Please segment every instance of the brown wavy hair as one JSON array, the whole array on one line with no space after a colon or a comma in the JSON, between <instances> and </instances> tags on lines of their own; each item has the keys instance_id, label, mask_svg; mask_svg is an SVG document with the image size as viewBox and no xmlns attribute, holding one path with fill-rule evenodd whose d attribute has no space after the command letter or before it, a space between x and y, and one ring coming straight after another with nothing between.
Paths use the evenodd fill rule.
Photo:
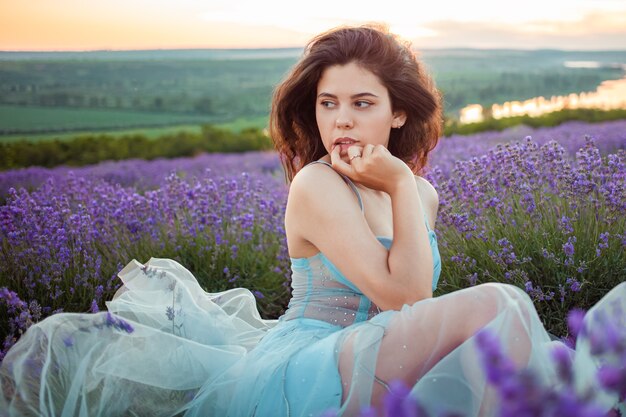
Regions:
<instances>
[{"instance_id":1,"label":"brown wavy hair","mask_svg":"<svg viewBox=\"0 0 626 417\"><path fill-rule=\"evenodd\" d=\"M436 146L442 130L442 116L441 95L412 50L411 44L390 33L385 26L366 25L357 27L339 27L314 37L306 46L302 57L283 82L276 87L272 102L269 126L270 135L281 158L287 180L291 181L300 168L326 154L316 122L315 107L318 81L326 68L335 65L344 65L354 62L376 75L388 90L393 111L405 111L408 117L403 127L391 130L388 148L392 154L402 160L417 174L421 173L427 162L428 153Z\"/></svg>"}]
</instances>

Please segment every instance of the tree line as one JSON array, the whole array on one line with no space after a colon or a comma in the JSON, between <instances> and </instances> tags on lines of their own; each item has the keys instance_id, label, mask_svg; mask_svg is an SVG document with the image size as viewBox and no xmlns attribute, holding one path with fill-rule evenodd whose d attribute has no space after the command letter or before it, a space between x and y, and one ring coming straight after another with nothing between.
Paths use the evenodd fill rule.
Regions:
<instances>
[{"instance_id":1,"label":"tree line","mask_svg":"<svg viewBox=\"0 0 626 417\"><path fill-rule=\"evenodd\" d=\"M121 160L135 158L150 160L157 158L172 158L192 156L202 153L223 152L238 152L273 149L273 145L269 137L259 128L249 128L237 133L210 125L203 125L200 134L182 131L174 134L168 134L152 139L140 134L128 135L117 137L108 134L92 135L82 135L70 140L55 139L48 141L31 142L26 140L0 144L0 170L12 169L30 166L52 167L60 165L81 166L93 164L107 160Z\"/></svg>"},{"instance_id":2,"label":"tree line","mask_svg":"<svg viewBox=\"0 0 626 417\"><path fill-rule=\"evenodd\" d=\"M565 109L563 110L532 117L527 115L510 117L497 119L491 117L487 118L481 122L462 124L455 120L451 119L446 120L444 128L444 135L447 136L454 134L466 135L486 131L501 131L507 128L522 124L531 127L544 127L556 126L567 121L575 120L593 123L614 120L626 119L626 110L622 109L609 110L591 109Z\"/></svg>"}]
</instances>

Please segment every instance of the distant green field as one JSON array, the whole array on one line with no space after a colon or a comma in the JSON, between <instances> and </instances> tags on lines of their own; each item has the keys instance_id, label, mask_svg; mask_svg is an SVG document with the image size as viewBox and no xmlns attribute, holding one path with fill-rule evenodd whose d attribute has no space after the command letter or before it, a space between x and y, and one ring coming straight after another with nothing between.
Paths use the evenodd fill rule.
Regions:
<instances>
[{"instance_id":1,"label":"distant green field","mask_svg":"<svg viewBox=\"0 0 626 417\"><path fill-rule=\"evenodd\" d=\"M265 127L273 90L300 54L299 49L229 51L217 50L157 51L116 51L97 53L12 53L0 51L0 142L26 138L33 140L65 139L79 135L107 133L113 135L138 134L155 137L180 131L198 132L201 124L220 125L234 132L246 127ZM458 120L458 111L468 104L477 103L483 106L540 96L563 95L595 90L602 81L625 77L626 51L493 50L446 49L421 51L420 56L442 92L446 117ZM572 67L569 63L579 61L594 63L590 68Z\"/></svg>"},{"instance_id":2,"label":"distant green field","mask_svg":"<svg viewBox=\"0 0 626 417\"><path fill-rule=\"evenodd\" d=\"M7 134L22 132L20 136L28 135L51 130L64 131L70 130L79 131L89 131L114 130L119 127L128 130L135 127L163 125L171 126L175 124L198 124L209 123L213 121L209 116L178 115L169 113L154 113L131 111L124 111L101 109L76 109L64 108L0 105L0 134Z\"/></svg>"},{"instance_id":3,"label":"distant green field","mask_svg":"<svg viewBox=\"0 0 626 417\"><path fill-rule=\"evenodd\" d=\"M259 117L239 118L231 122L225 123L217 123L216 126L222 128L236 132L239 132L244 129L252 127L262 129L266 128L268 124L268 117L264 116Z\"/></svg>"},{"instance_id":4,"label":"distant green field","mask_svg":"<svg viewBox=\"0 0 626 417\"><path fill-rule=\"evenodd\" d=\"M113 130L84 130L68 132L32 134L17 134L0 136L0 143L5 143L23 140L36 142L56 139L63 140L70 140L78 136L103 134L119 137L119 136L142 135L152 139L169 134L174 134L180 132L201 133L201 125L197 124L190 124L188 125L179 125L162 127Z\"/></svg>"},{"instance_id":5,"label":"distant green field","mask_svg":"<svg viewBox=\"0 0 626 417\"><path fill-rule=\"evenodd\" d=\"M106 134L118 137L122 136L141 135L154 139L165 135L185 132L199 134L201 131L201 124L184 124L171 126L146 128L111 130L84 130L68 132L33 134L17 134L0 136L0 143L5 143L18 141L23 139L34 142L53 139L68 140L83 135ZM261 129L266 128L268 121L268 117L257 117L255 118L239 118L231 122L214 124L215 126L235 132L239 132L243 129L253 127Z\"/></svg>"}]
</instances>

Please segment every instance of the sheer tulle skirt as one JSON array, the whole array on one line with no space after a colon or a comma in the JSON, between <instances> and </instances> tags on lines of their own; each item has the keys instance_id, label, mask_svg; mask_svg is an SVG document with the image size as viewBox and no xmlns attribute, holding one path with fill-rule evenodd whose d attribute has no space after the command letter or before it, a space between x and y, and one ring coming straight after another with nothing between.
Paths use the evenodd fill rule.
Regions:
<instances>
[{"instance_id":1,"label":"sheer tulle skirt","mask_svg":"<svg viewBox=\"0 0 626 417\"><path fill-rule=\"evenodd\" d=\"M506 353L511 356L518 367L531 367L546 383L556 380L549 353L556 342L551 342L528 296L518 288L504 284L486 284L420 302L397 311L386 311L368 320L344 328L315 319L263 320L259 315L253 295L243 288L217 293L205 293L187 269L168 259L151 259L145 266L133 261L119 274L125 284L107 305L110 312L94 314L57 314L31 327L5 357L0 370L1 385L0 408L10 415L77 416L119 415L262 416L314 416L331 407L343 415L356 415L363 405L379 404L389 381L400 378L413 387L412 392L433 415L443 409L471 416L495 414L495 401L477 357L474 334L485 327L499 335ZM626 312L626 283L612 290L587 316L592 321L596 313L619 304ZM580 376L595 372L597 362L590 356L588 347L582 346L574 361ZM607 409L616 400L606 396Z\"/></svg>"}]
</instances>

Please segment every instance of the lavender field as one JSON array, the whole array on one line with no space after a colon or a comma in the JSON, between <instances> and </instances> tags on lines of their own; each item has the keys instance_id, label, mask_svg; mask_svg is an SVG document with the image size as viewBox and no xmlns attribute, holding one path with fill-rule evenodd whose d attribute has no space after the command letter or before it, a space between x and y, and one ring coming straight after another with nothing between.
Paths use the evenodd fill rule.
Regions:
<instances>
[{"instance_id":1,"label":"lavender field","mask_svg":"<svg viewBox=\"0 0 626 417\"><path fill-rule=\"evenodd\" d=\"M289 263L283 227L287 188L277 155L270 151L233 155L214 154L175 160L109 162L82 168L30 168L0 173L0 314L1 358L22 332L33 323L59 311L98 312L120 287L115 274L133 258L145 263L150 257L171 257L189 268L206 290L212 292L242 286L252 289L264 317L276 317L284 311L289 298ZM433 154L426 176L439 191L440 205L436 230L444 263L438 294L488 281L508 282L520 286L531 295L548 330L559 336L567 336L566 315L573 307L588 308L626 276L626 120L599 124L568 123L554 128L516 128L505 131L443 138Z\"/></svg>"}]
</instances>

